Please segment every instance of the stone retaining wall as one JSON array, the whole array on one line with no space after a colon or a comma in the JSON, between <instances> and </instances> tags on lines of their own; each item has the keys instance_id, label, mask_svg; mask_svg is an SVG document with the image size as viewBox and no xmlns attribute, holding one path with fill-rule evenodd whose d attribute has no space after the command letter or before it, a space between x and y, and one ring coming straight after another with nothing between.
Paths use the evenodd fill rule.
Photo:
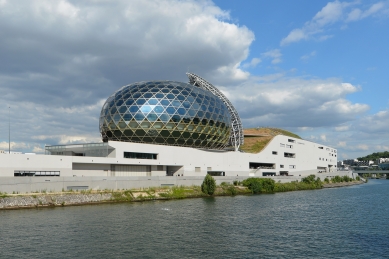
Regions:
<instances>
[{"instance_id":1,"label":"stone retaining wall","mask_svg":"<svg viewBox=\"0 0 389 259\"><path fill-rule=\"evenodd\" d=\"M61 194L41 195L13 196L0 198L0 209L12 209L23 208L44 207L53 206L76 205L105 202L112 201L112 193L98 193L96 194Z\"/></svg>"}]
</instances>

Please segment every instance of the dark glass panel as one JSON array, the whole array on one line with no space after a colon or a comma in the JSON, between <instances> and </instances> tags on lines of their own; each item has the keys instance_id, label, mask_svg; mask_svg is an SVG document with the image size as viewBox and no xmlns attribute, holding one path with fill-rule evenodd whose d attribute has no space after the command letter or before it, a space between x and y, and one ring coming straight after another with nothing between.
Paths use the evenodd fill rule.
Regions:
<instances>
[{"instance_id":1,"label":"dark glass panel","mask_svg":"<svg viewBox=\"0 0 389 259\"><path fill-rule=\"evenodd\" d=\"M161 143L165 143L165 140L163 138L159 137L157 137L156 139L155 137L155 142L158 143L163 144Z\"/></svg>"},{"instance_id":2,"label":"dark glass panel","mask_svg":"<svg viewBox=\"0 0 389 259\"><path fill-rule=\"evenodd\" d=\"M194 143L195 142L191 139L187 139L186 144L190 146L192 146Z\"/></svg>"},{"instance_id":3,"label":"dark glass panel","mask_svg":"<svg viewBox=\"0 0 389 259\"><path fill-rule=\"evenodd\" d=\"M162 89L161 92L165 93L169 93L170 92L169 89Z\"/></svg>"},{"instance_id":4,"label":"dark glass panel","mask_svg":"<svg viewBox=\"0 0 389 259\"><path fill-rule=\"evenodd\" d=\"M121 114L125 113L128 109L126 106L121 106L119 109L119 111Z\"/></svg>"},{"instance_id":5,"label":"dark glass panel","mask_svg":"<svg viewBox=\"0 0 389 259\"><path fill-rule=\"evenodd\" d=\"M180 92L176 89L173 89L171 92L176 95L180 94L178 93Z\"/></svg>"},{"instance_id":6,"label":"dark glass panel","mask_svg":"<svg viewBox=\"0 0 389 259\"><path fill-rule=\"evenodd\" d=\"M123 115L123 119L126 121L130 121L131 120L133 116L131 114L127 113Z\"/></svg>"},{"instance_id":7,"label":"dark glass panel","mask_svg":"<svg viewBox=\"0 0 389 259\"><path fill-rule=\"evenodd\" d=\"M170 136L170 131L166 130L162 130L160 134L162 137L166 137L165 138Z\"/></svg>"},{"instance_id":8,"label":"dark glass panel","mask_svg":"<svg viewBox=\"0 0 389 259\"><path fill-rule=\"evenodd\" d=\"M201 105L201 110L205 112L206 110L207 112L207 107L205 105Z\"/></svg>"},{"instance_id":9,"label":"dark glass panel","mask_svg":"<svg viewBox=\"0 0 389 259\"><path fill-rule=\"evenodd\" d=\"M164 94L160 93L158 93L154 96L159 99L160 99L164 97Z\"/></svg>"},{"instance_id":10,"label":"dark glass panel","mask_svg":"<svg viewBox=\"0 0 389 259\"><path fill-rule=\"evenodd\" d=\"M175 99L175 95L171 94L169 94L168 93L167 98L171 100Z\"/></svg>"},{"instance_id":11,"label":"dark glass panel","mask_svg":"<svg viewBox=\"0 0 389 259\"><path fill-rule=\"evenodd\" d=\"M171 102L165 99L164 99L160 101L161 104L165 106L168 106L170 103Z\"/></svg>"},{"instance_id":12,"label":"dark glass panel","mask_svg":"<svg viewBox=\"0 0 389 259\"><path fill-rule=\"evenodd\" d=\"M146 93L142 96L145 98L150 98L154 95L151 93Z\"/></svg>"},{"instance_id":13,"label":"dark glass panel","mask_svg":"<svg viewBox=\"0 0 389 259\"><path fill-rule=\"evenodd\" d=\"M171 115L174 115L176 113L176 109L172 107L168 107L167 109L166 107L166 112Z\"/></svg>"},{"instance_id":14,"label":"dark glass panel","mask_svg":"<svg viewBox=\"0 0 389 259\"><path fill-rule=\"evenodd\" d=\"M182 135L182 137L186 138L186 139L190 137L190 133L188 132L184 132Z\"/></svg>"},{"instance_id":15,"label":"dark glass panel","mask_svg":"<svg viewBox=\"0 0 389 259\"><path fill-rule=\"evenodd\" d=\"M207 125L208 122L207 119L204 119L201 121L202 125Z\"/></svg>"},{"instance_id":16,"label":"dark glass panel","mask_svg":"<svg viewBox=\"0 0 389 259\"><path fill-rule=\"evenodd\" d=\"M149 98L148 103L151 105L157 105L158 104L158 100L154 98L150 99Z\"/></svg>"},{"instance_id":17,"label":"dark glass panel","mask_svg":"<svg viewBox=\"0 0 389 259\"><path fill-rule=\"evenodd\" d=\"M144 119L144 115L142 113L138 113L133 117L138 121L142 121Z\"/></svg>"},{"instance_id":18,"label":"dark glass panel","mask_svg":"<svg viewBox=\"0 0 389 259\"><path fill-rule=\"evenodd\" d=\"M171 144L171 145L175 144L175 139L173 138L167 138L166 141L166 143Z\"/></svg>"},{"instance_id":19,"label":"dark glass panel","mask_svg":"<svg viewBox=\"0 0 389 259\"><path fill-rule=\"evenodd\" d=\"M152 113L150 113L150 115L149 113L147 117L149 121L156 121L158 117L157 116L156 114Z\"/></svg>"},{"instance_id":20,"label":"dark glass panel","mask_svg":"<svg viewBox=\"0 0 389 259\"><path fill-rule=\"evenodd\" d=\"M118 107L122 105L124 101L121 99L116 102L116 106Z\"/></svg>"},{"instance_id":21,"label":"dark glass panel","mask_svg":"<svg viewBox=\"0 0 389 259\"><path fill-rule=\"evenodd\" d=\"M204 95L205 99L209 101L210 99L210 97L206 95L205 96Z\"/></svg>"},{"instance_id":22,"label":"dark glass panel","mask_svg":"<svg viewBox=\"0 0 389 259\"><path fill-rule=\"evenodd\" d=\"M173 115L172 117L172 121L175 122L180 122L181 118L179 115Z\"/></svg>"},{"instance_id":23,"label":"dark glass panel","mask_svg":"<svg viewBox=\"0 0 389 259\"><path fill-rule=\"evenodd\" d=\"M131 106L129 109L129 110L131 113L135 113L139 110L138 106Z\"/></svg>"},{"instance_id":24,"label":"dark glass panel","mask_svg":"<svg viewBox=\"0 0 389 259\"><path fill-rule=\"evenodd\" d=\"M185 117L181 120L185 123L190 123L191 119L186 117Z\"/></svg>"},{"instance_id":25,"label":"dark glass panel","mask_svg":"<svg viewBox=\"0 0 389 259\"><path fill-rule=\"evenodd\" d=\"M168 122L170 118L167 114L161 114L160 116L160 120L164 122Z\"/></svg>"},{"instance_id":26,"label":"dark glass panel","mask_svg":"<svg viewBox=\"0 0 389 259\"><path fill-rule=\"evenodd\" d=\"M150 90L152 91L150 92L155 93L161 91L157 88L154 88Z\"/></svg>"},{"instance_id":27,"label":"dark glass panel","mask_svg":"<svg viewBox=\"0 0 389 259\"><path fill-rule=\"evenodd\" d=\"M191 116L195 116L196 112L194 110L190 109L188 112L189 115Z\"/></svg>"},{"instance_id":28,"label":"dark glass panel","mask_svg":"<svg viewBox=\"0 0 389 259\"><path fill-rule=\"evenodd\" d=\"M186 110L184 108L180 108L176 111L179 113L177 114L184 115L186 114Z\"/></svg>"},{"instance_id":29,"label":"dark glass panel","mask_svg":"<svg viewBox=\"0 0 389 259\"><path fill-rule=\"evenodd\" d=\"M181 104L186 108L190 108L191 104L190 102L186 101L185 101Z\"/></svg>"},{"instance_id":30,"label":"dark glass panel","mask_svg":"<svg viewBox=\"0 0 389 259\"><path fill-rule=\"evenodd\" d=\"M136 99L140 97L141 95L142 94L138 92L133 95L133 99Z\"/></svg>"},{"instance_id":31,"label":"dark glass panel","mask_svg":"<svg viewBox=\"0 0 389 259\"><path fill-rule=\"evenodd\" d=\"M146 134L146 132L142 129L138 129L135 131L135 135L139 137L141 136L145 136Z\"/></svg>"},{"instance_id":32,"label":"dark glass panel","mask_svg":"<svg viewBox=\"0 0 389 259\"><path fill-rule=\"evenodd\" d=\"M184 90L181 92L183 94L181 95L188 96L189 92L188 94L188 91Z\"/></svg>"},{"instance_id":33,"label":"dark glass panel","mask_svg":"<svg viewBox=\"0 0 389 259\"><path fill-rule=\"evenodd\" d=\"M112 115L116 113L117 111L117 107L115 106L111 108L111 113Z\"/></svg>"},{"instance_id":34,"label":"dark glass panel","mask_svg":"<svg viewBox=\"0 0 389 259\"><path fill-rule=\"evenodd\" d=\"M180 138L178 139L177 139L176 143L179 145L185 145L185 139Z\"/></svg>"},{"instance_id":35,"label":"dark glass panel","mask_svg":"<svg viewBox=\"0 0 389 259\"><path fill-rule=\"evenodd\" d=\"M204 112L200 111L197 112L197 117L202 118L204 116Z\"/></svg>"},{"instance_id":36,"label":"dark glass panel","mask_svg":"<svg viewBox=\"0 0 389 259\"><path fill-rule=\"evenodd\" d=\"M135 102L139 105L143 105L146 101L145 99L139 99Z\"/></svg>"},{"instance_id":37,"label":"dark glass panel","mask_svg":"<svg viewBox=\"0 0 389 259\"><path fill-rule=\"evenodd\" d=\"M203 104L208 105L209 105L209 101L207 100L203 100Z\"/></svg>"},{"instance_id":38,"label":"dark glass panel","mask_svg":"<svg viewBox=\"0 0 389 259\"><path fill-rule=\"evenodd\" d=\"M126 104L126 105L130 106L131 105L135 102L134 101L133 99L129 99L125 102Z\"/></svg>"},{"instance_id":39,"label":"dark glass panel","mask_svg":"<svg viewBox=\"0 0 389 259\"><path fill-rule=\"evenodd\" d=\"M170 134L174 137L177 138L181 136L181 132L177 131L174 131Z\"/></svg>"},{"instance_id":40,"label":"dark glass panel","mask_svg":"<svg viewBox=\"0 0 389 259\"><path fill-rule=\"evenodd\" d=\"M149 137L144 137L143 140L143 142L150 143L154 142L153 141L153 139Z\"/></svg>"},{"instance_id":41,"label":"dark glass panel","mask_svg":"<svg viewBox=\"0 0 389 259\"><path fill-rule=\"evenodd\" d=\"M181 95L179 95L178 94L177 99L181 101L185 100L185 97Z\"/></svg>"},{"instance_id":42,"label":"dark glass panel","mask_svg":"<svg viewBox=\"0 0 389 259\"><path fill-rule=\"evenodd\" d=\"M213 107L212 106L208 106L208 111L213 112Z\"/></svg>"},{"instance_id":43,"label":"dark glass panel","mask_svg":"<svg viewBox=\"0 0 389 259\"><path fill-rule=\"evenodd\" d=\"M193 118L193 123L195 124L199 124L200 122L199 118Z\"/></svg>"},{"instance_id":44,"label":"dark glass panel","mask_svg":"<svg viewBox=\"0 0 389 259\"><path fill-rule=\"evenodd\" d=\"M199 110L200 106L198 103L193 103L192 105L192 109L197 110Z\"/></svg>"},{"instance_id":45,"label":"dark glass panel","mask_svg":"<svg viewBox=\"0 0 389 259\"><path fill-rule=\"evenodd\" d=\"M173 106L178 108L179 107L181 106L181 102L177 101L178 100L173 100L172 103Z\"/></svg>"}]
</instances>

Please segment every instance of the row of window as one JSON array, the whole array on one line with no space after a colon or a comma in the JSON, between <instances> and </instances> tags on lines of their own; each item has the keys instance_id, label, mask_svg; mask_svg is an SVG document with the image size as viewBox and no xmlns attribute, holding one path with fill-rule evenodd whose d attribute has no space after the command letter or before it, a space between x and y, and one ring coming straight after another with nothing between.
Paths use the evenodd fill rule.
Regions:
<instances>
[{"instance_id":1,"label":"row of window","mask_svg":"<svg viewBox=\"0 0 389 259\"><path fill-rule=\"evenodd\" d=\"M14 176L60 176L60 171L14 171Z\"/></svg>"},{"instance_id":2,"label":"row of window","mask_svg":"<svg viewBox=\"0 0 389 259\"><path fill-rule=\"evenodd\" d=\"M291 149L293 148L293 145L291 145L280 143L280 147L292 148Z\"/></svg>"},{"instance_id":3,"label":"row of window","mask_svg":"<svg viewBox=\"0 0 389 259\"><path fill-rule=\"evenodd\" d=\"M156 160L158 156L158 154L151 153L147 153L129 152L124 152L124 158L135 159L147 159Z\"/></svg>"},{"instance_id":4,"label":"row of window","mask_svg":"<svg viewBox=\"0 0 389 259\"><path fill-rule=\"evenodd\" d=\"M296 169L296 165L289 165L289 169ZM284 165L280 165L280 168L284 168Z\"/></svg>"}]
</instances>

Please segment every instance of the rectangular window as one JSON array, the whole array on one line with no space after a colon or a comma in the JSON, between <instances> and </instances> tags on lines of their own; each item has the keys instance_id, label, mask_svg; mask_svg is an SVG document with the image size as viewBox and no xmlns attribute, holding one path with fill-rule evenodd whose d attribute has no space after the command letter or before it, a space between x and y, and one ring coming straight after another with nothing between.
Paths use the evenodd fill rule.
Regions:
<instances>
[{"instance_id":1,"label":"rectangular window","mask_svg":"<svg viewBox=\"0 0 389 259\"><path fill-rule=\"evenodd\" d=\"M195 167L195 172L201 172L201 167Z\"/></svg>"},{"instance_id":2,"label":"rectangular window","mask_svg":"<svg viewBox=\"0 0 389 259\"><path fill-rule=\"evenodd\" d=\"M288 139L288 143L289 142L295 143L295 140L291 139Z\"/></svg>"},{"instance_id":3,"label":"rectangular window","mask_svg":"<svg viewBox=\"0 0 389 259\"><path fill-rule=\"evenodd\" d=\"M212 171L212 167L207 167L207 171Z\"/></svg>"},{"instance_id":4,"label":"rectangular window","mask_svg":"<svg viewBox=\"0 0 389 259\"><path fill-rule=\"evenodd\" d=\"M289 169L296 169L296 166L294 165L289 165Z\"/></svg>"},{"instance_id":5,"label":"rectangular window","mask_svg":"<svg viewBox=\"0 0 389 259\"><path fill-rule=\"evenodd\" d=\"M161 165L157 165L157 171L163 171L163 166Z\"/></svg>"},{"instance_id":6,"label":"rectangular window","mask_svg":"<svg viewBox=\"0 0 389 259\"><path fill-rule=\"evenodd\" d=\"M284 165L280 165L280 168L284 168Z\"/></svg>"},{"instance_id":7,"label":"rectangular window","mask_svg":"<svg viewBox=\"0 0 389 259\"><path fill-rule=\"evenodd\" d=\"M286 145L286 148L291 148L292 150L293 146L291 145Z\"/></svg>"},{"instance_id":8,"label":"rectangular window","mask_svg":"<svg viewBox=\"0 0 389 259\"><path fill-rule=\"evenodd\" d=\"M279 153L276 151L272 151L273 156L274 155L277 155Z\"/></svg>"},{"instance_id":9,"label":"rectangular window","mask_svg":"<svg viewBox=\"0 0 389 259\"><path fill-rule=\"evenodd\" d=\"M280 143L280 147L285 147L285 144Z\"/></svg>"},{"instance_id":10,"label":"rectangular window","mask_svg":"<svg viewBox=\"0 0 389 259\"><path fill-rule=\"evenodd\" d=\"M129 152L124 152L124 158L135 159L147 159L156 160L158 154L149 153L145 153Z\"/></svg>"},{"instance_id":11,"label":"rectangular window","mask_svg":"<svg viewBox=\"0 0 389 259\"><path fill-rule=\"evenodd\" d=\"M318 147L319 149L323 149L323 147Z\"/></svg>"},{"instance_id":12,"label":"rectangular window","mask_svg":"<svg viewBox=\"0 0 389 259\"><path fill-rule=\"evenodd\" d=\"M295 154L294 153L290 153L284 152L284 157L289 158L295 158Z\"/></svg>"}]
</instances>

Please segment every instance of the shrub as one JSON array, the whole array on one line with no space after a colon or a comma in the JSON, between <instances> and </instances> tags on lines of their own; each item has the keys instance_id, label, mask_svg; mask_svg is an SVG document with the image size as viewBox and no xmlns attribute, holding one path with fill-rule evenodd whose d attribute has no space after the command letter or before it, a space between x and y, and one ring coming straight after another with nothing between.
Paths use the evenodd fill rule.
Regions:
<instances>
[{"instance_id":1,"label":"shrub","mask_svg":"<svg viewBox=\"0 0 389 259\"><path fill-rule=\"evenodd\" d=\"M235 195L237 194L237 191L235 187L233 186L229 186L227 190L230 194L234 196Z\"/></svg>"},{"instance_id":2,"label":"shrub","mask_svg":"<svg viewBox=\"0 0 389 259\"><path fill-rule=\"evenodd\" d=\"M262 193L274 193L275 186L275 182L273 179L265 178L248 178L243 181L243 185L249 189L250 190L255 194Z\"/></svg>"},{"instance_id":3,"label":"shrub","mask_svg":"<svg viewBox=\"0 0 389 259\"><path fill-rule=\"evenodd\" d=\"M361 179L360 176L357 176L356 179L358 181L362 180Z\"/></svg>"},{"instance_id":4,"label":"shrub","mask_svg":"<svg viewBox=\"0 0 389 259\"><path fill-rule=\"evenodd\" d=\"M202 182L201 188L202 192L208 195L213 195L216 189L216 182L214 178L211 175L207 174L204 179L203 184Z\"/></svg>"},{"instance_id":5,"label":"shrub","mask_svg":"<svg viewBox=\"0 0 389 259\"><path fill-rule=\"evenodd\" d=\"M329 178L326 177L324 180L325 183L329 183L330 182Z\"/></svg>"}]
</instances>

